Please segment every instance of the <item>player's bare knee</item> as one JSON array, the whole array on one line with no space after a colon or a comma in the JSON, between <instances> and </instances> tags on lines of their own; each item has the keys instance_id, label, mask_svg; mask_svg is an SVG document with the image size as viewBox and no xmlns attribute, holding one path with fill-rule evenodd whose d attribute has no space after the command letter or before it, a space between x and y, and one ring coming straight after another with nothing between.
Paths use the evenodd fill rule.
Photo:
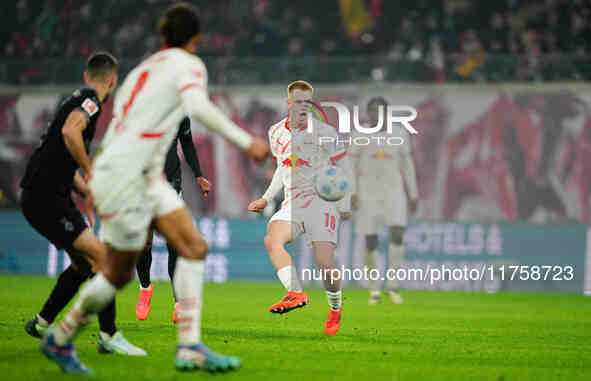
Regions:
<instances>
[{"instance_id":1,"label":"player's bare knee","mask_svg":"<svg viewBox=\"0 0 591 381\"><path fill-rule=\"evenodd\" d=\"M206 241L202 239L201 239L194 245L193 250L198 258L201 259L205 258L207 254L208 250L208 246Z\"/></svg>"},{"instance_id":2,"label":"player's bare knee","mask_svg":"<svg viewBox=\"0 0 591 381\"><path fill-rule=\"evenodd\" d=\"M180 248L179 253L183 256L192 259L203 259L207 256L208 247L207 243L204 239L200 238L195 238L197 239L192 239L187 242L185 248Z\"/></svg>"},{"instance_id":3,"label":"player's bare knee","mask_svg":"<svg viewBox=\"0 0 591 381\"><path fill-rule=\"evenodd\" d=\"M377 235L367 235L365 239L366 241L366 248L368 251L372 251L378 248L378 239Z\"/></svg>"},{"instance_id":4,"label":"player's bare knee","mask_svg":"<svg viewBox=\"0 0 591 381\"><path fill-rule=\"evenodd\" d=\"M274 252L281 249L283 245L280 240L279 240L272 235L271 234L267 234L264 239L264 243L266 248L268 252Z\"/></svg>"},{"instance_id":5,"label":"player's bare knee","mask_svg":"<svg viewBox=\"0 0 591 381\"><path fill-rule=\"evenodd\" d=\"M400 226L394 226L390 228L390 232L391 238L390 236L392 243L393 243L397 245L402 245L403 241L403 237L405 229L404 227Z\"/></svg>"}]
</instances>

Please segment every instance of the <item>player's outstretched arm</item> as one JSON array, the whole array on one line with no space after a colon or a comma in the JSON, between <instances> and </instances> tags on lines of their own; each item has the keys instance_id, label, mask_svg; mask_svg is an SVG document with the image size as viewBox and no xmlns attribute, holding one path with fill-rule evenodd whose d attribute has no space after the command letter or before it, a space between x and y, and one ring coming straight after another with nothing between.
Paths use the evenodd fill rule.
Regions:
<instances>
[{"instance_id":1,"label":"player's outstretched arm","mask_svg":"<svg viewBox=\"0 0 591 381\"><path fill-rule=\"evenodd\" d=\"M189 118L185 118L181 123L179 134L179 138L185 160L191 169L199 185L202 194L206 199L212 187L211 182L203 176L200 166L198 155L194 145L191 129L191 123Z\"/></svg>"},{"instance_id":2,"label":"player's outstretched arm","mask_svg":"<svg viewBox=\"0 0 591 381\"><path fill-rule=\"evenodd\" d=\"M192 136L190 118L185 118L181 123L179 134L179 138L185 160L191 169L196 179L203 176L201 171L200 164L197 152L194 145Z\"/></svg>"},{"instance_id":3,"label":"player's outstretched arm","mask_svg":"<svg viewBox=\"0 0 591 381\"><path fill-rule=\"evenodd\" d=\"M84 171L85 176L89 176L91 172L91 163L86 151L83 139L83 132L87 126L87 120L86 116L82 111L74 110L68 116L62 129L62 133L66 147L78 165Z\"/></svg>"},{"instance_id":4,"label":"player's outstretched arm","mask_svg":"<svg viewBox=\"0 0 591 381\"><path fill-rule=\"evenodd\" d=\"M251 202L248 207L248 211L256 212L260 212L265 209L269 202L274 199L281 190L283 186L281 170L281 167L277 167L272 178L271 182L269 186L260 199Z\"/></svg>"}]
</instances>

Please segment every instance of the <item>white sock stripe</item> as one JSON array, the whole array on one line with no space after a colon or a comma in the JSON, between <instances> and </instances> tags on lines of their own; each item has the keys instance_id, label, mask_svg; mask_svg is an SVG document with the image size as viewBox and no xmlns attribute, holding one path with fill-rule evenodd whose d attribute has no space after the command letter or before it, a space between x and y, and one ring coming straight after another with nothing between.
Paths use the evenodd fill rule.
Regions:
<instances>
[{"instance_id":1,"label":"white sock stripe","mask_svg":"<svg viewBox=\"0 0 591 381\"><path fill-rule=\"evenodd\" d=\"M331 309L335 310L339 310L342 306L342 290L336 291L337 292L333 292L326 290L325 290L327 297L328 303Z\"/></svg>"}]
</instances>

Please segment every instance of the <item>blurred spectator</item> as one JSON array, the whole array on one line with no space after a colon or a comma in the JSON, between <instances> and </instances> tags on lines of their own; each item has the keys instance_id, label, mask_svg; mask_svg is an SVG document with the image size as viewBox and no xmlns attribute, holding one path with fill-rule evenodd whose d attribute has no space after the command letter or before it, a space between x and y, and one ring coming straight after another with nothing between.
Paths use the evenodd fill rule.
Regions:
<instances>
[{"instance_id":1,"label":"blurred spectator","mask_svg":"<svg viewBox=\"0 0 591 381\"><path fill-rule=\"evenodd\" d=\"M203 57L317 56L322 62L329 62L332 57L366 55L387 57L399 65L417 65L429 68L435 74L424 77L438 82L454 76L459 79L501 80L506 79L530 80L563 78L566 72L572 79L591 74L584 61L576 61L591 51L591 28L586 21L591 17L591 0L503 1L431 0L401 0L394 2L379 0L347 0L333 1L299 0L296 4L267 0L191 0L200 8L204 33L199 53ZM121 58L138 59L158 49L161 43L155 31L159 14L175 0L104 0L100 2L87 0L18 0L3 7L7 10L0 54L6 58L53 58L82 59L95 49L108 49ZM17 73L10 73L9 80L27 82L60 79L43 77L45 70L31 69L26 65L15 64ZM237 60L225 58L213 66L225 68ZM213 78L236 78L231 75L214 73ZM444 62L456 62L447 68ZM413 72L412 68L401 71Z\"/></svg>"}]
</instances>

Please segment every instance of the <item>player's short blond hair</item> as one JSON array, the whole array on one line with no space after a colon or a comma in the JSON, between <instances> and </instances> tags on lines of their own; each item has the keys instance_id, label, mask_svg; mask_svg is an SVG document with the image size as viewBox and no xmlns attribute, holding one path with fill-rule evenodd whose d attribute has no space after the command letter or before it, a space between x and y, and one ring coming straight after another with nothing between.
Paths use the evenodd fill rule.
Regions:
<instances>
[{"instance_id":1,"label":"player's short blond hair","mask_svg":"<svg viewBox=\"0 0 591 381\"><path fill-rule=\"evenodd\" d=\"M314 88L313 87L309 82L302 80L297 80L295 81L290 83L287 87L287 93L288 97L289 97L292 91L297 89L301 90L314 92Z\"/></svg>"}]
</instances>

